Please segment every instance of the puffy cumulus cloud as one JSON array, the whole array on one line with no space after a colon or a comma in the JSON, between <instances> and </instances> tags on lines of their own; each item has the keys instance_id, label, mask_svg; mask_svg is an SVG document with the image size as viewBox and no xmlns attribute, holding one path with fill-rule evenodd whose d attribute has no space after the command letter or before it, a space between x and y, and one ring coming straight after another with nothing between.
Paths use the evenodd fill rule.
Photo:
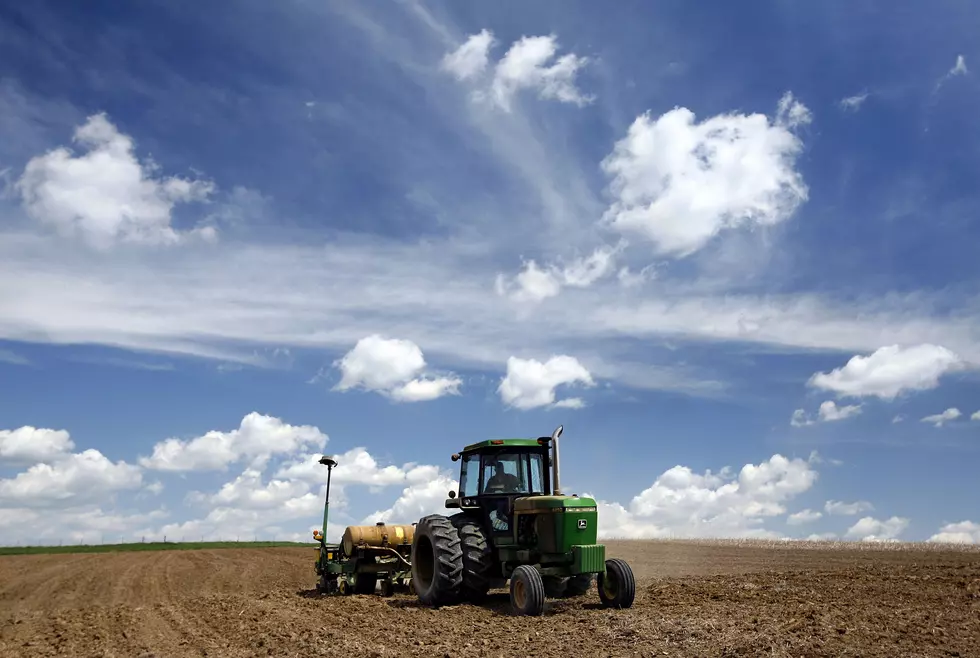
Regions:
<instances>
[{"instance_id":1,"label":"puffy cumulus cloud","mask_svg":"<svg viewBox=\"0 0 980 658\"><path fill-rule=\"evenodd\" d=\"M381 466L371 454L363 447L356 447L334 457L338 465L332 470L331 483L340 485L349 484L367 485L376 488L401 484L431 474L431 469L436 467L421 466L411 463L400 466L391 465ZM289 479L298 479L311 483L326 482L326 468L318 463L320 455L310 453L289 461L281 465L274 477Z\"/></svg>"},{"instance_id":2,"label":"puffy cumulus cloud","mask_svg":"<svg viewBox=\"0 0 980 658\"><path fill-rule=\"evenodd\" d=\"M450 73L459 80L466 80L483 73L487 68L489 61L489 51L495 42L492 32L484 28L480 33L470 35L465 42L454 51L446 54L441 63L442 68Z\"/></svg>"},{"instance_id":3,"label":"puffy cumulus cloud","mask_svg":"<svg viewBox=\"0 0 980 658\"><path fill-rule=\"evenodd\" d=\"M831 400L822 402L819 408L819 419L823 422L829 422L843 420L860 414L862 410L862 405L849 405L837 406L835 402Z\"/></svg>"},{"instance_id":4,"label":"puffy cumulus cloud","mask_svg":"<svg viewBox=\"0 0 980 658\"><path fill-rule=\"evenodd\" d=\"M323 449L329 438L316 427L307 425L295 426L288 424L277 418L252 411L243 418L238 428L230 431L212 430L201 436L188 440L169 438L156 444L150 457L141 457L138 462L146 468L163 471L193 471L224 470L231 464L246 460L255 468L263 468L272 456L291 454L303 449L318 447Z\"/></svg>"},{"instance_id":5,"label":"puffy cumulus cloud","mask_svg":"<svg viewBox=\"0 0 980 658\"><path fill-rule=\"evenodd\" d=\"M785 503L811 488L819 476L809 461L797 458L791 459L777 454L759 464L745 464L736 476L727 467L715 475L710 470L700 474L685 466L676 466L663 473L650 487L634 497L628 507L615 503L600 502L600 533L605 537L644 538L667 537L777 537L776 533L762 527L763 520L785 513Z\"/></svg>"},{"instance_id":6,"label":"puffy cumulus cloud","mask_svg":"<svg viewBox=\"0 0 980 658\"><path fill-rule=\"evenodd\" d=\"M319 527L325 493L327 469L318 463L319 454L310 453L296 456L281 463L270 479L266 480L257 469L248 469L213 492L194 491L187 496L187 503L204 510L199 518L169 524L153 530L153 536L226 538L249 537L309 539L308 534L297 530L297 524L304 518L310 524L308 530ZM331 540L337 540L346 524L358 522L351 503L359 497L350 488L365 487L376 494L399 485L403 490L390 509L376 512L373 518L411 523L419 518L419 510L435 510L441 507L447 493L455 484L451 477L436 466L411 462L400 465L382 465L362 446L334 456L338 463L331 475L331 508L334 521L327 533Z\"/></svg>"},{"instance_id":7,"label":"puffy cumulus cloud","mask_svg":"<svg viewBox=\"0 0 980 658\"><path fill-rule=\"evenodd\" d=\"M894 345L884 346L867 356L855 355L843 366L827 373L817 372L809 379L808 384L813 387L834 392L840 396L851 397L873 396L885 400L892 400L904 393L921 391L937 388L941 376L964 367L964 363L958 355L942 346L925 343L909 347Z\"/></svg>"},{"instance_id":8,"label":"puffy cumulus cloud","mask_svg":"<svg viewBox=\"0 0 980 658\"><path fill-rule=\"evenodd\" d=\"M426 364L421 348L410 340L386 338L376 333L359 340L352 349L333 364L341 371L342 377L333 390L348 391L356 388L379 393L399 402L415 402L430 401L448 395L458 395L462 380L454 374L438 375L423 374Z\"/></svg>"},{"instance_id":9,"label":"puffy cumulus cloud","mask_svg":"<svg viewBox=\"0 0 980 658\"><path fill-rule=\"evenodd\" d=\"M771 226L786 220L808 196L808 188L793 167L803 145L793 130L811 120L809 110L788 93L781 99L774 120L762 114L722 114L697 123L693 111L679 107L653 119L648 113L638 117L602 163L602 170L612 178L610 186L615 200L603 217L603 223L621 232L635 234L651 241L659 255L683 257L699 250L722 231L740 226Z\"/></svg>"},{"instance_id":10,"label":"puffy cumulus cloud","mask_svg":"<svg viewBox=\"0 0 980 658\"><path fill-rule=\"evenodd\" d=\"M863 512L870 511L874 509L873 505L869 502L865 501L859 501L851 503L846 503L842 501L828 500L825 504L824 508L828 515L839 515L852 516Z\"/></svg>"},{"instance_id":11,"label":"puffy cumulus cloud","mask_svg":"<svg viewBox=\"0 0 980 658\"><path fill-rule=\"evenodd\" d=\"M846 538L864 541L898 541L898 536L909 526L909 520L906 518L894 516L886 520L879 520L869 516L861 518L844 533Z\"/></svg>"},{"instance_id":12,"label":"puffy cumulus cloud","mask_svg":"<svg viewBox=\"0 0 980 658\"><path fill-rule=\"evenodd\" d=\"M956 408L948 408L940 413L927 416L921 419L921 422L926 422L931 423L936 427L941 427L946 423L957 419L963 414Z\"/></svg>"},{"instance_id":13,"label":"puffy cumulus cloud","mask_svg":"<svg viewBox=\"0 0 980 658\"><path fill-rule=\"evenodd\" d=\"M514 96L524 90L533 90L541 100L552 100L582 106L591 103L594 97L582 93L575 84L576 75L589 62L588 58L569 53L556 58L559 47L556 35L525 36L514 42L489 72L489 52L496 42L492 32L485 29L478 33L470 35L464 43L443 57L441 67L457 79L477 82L479 86L470 96L476 101L491 101L496 107L510 112Z\"/></svg>"},{"instance_id":14,"label":"puffy cumulus cloud","mask_svg":"<svg viewBox=\"0 0 980 658\"><path fill-rule=\"evenodd\" d=\"M87 505L69 510L47 509L0 509L0 527L4 528L4 544L20 544L39 545L61 543L85 544L139 541L148 528L165 520L171 513L166 509L162 508L145 512L129 512L107 511L96 505Z\"/></svg>"},{"instance_id":15,"label":"puffy cumulus cloud","mask_svg":"<svg viewBox=\"0 0 980 658\"><path fill-rule=\"evenodd\" d=\"M279 509L291 500L301 498L309 494L309 485L299 480L290 480L274 479L264 484L260 470L247 469L234 480L226 483L214 494L208 495L195 492L188 497L193 501L218 506L233 506L246 509Z\"/></svg>"},{"instance_id":16,"label":"puffy cumulus cloud","mask_svg":"<svg viewBox=\"0 0 980 658\"><path fill-rule=\"evenodd\" d=\"M508 358L506 375L502 379L497 390L504 404L522 410L551 406L567 408L581 408L585 403L579 398L567 398L556 402L556 388L562 386L583 385L591 388L595 383L589 371L575 358L567 355L553 356L543 363L534 359L523 359L513 356Z\"/></svg>"},{"instance_id":17,"label":"puffy cumulus cloud","mask_svg":"<svg viewBox=\"0 0 980 658\"><path fill-rule=\"evenodd\" d=\"M169 244L180 242L190 236L213 240L216 234L213 227L196 228L189 232L179 232L170 225L175 204L206 200L215 188L210 182L182 178L157 176L157 167L153 162L142 163L134 156L134 140L119 131L104 114L95 114L75 130L73 141L88 150L83 155L76 155L67 147L60 147L30 160L15 187L29 216L43 225L52 227L63 235L81 237L93 246L104 248L118 242Z\"/></svg>"},{"instance_id":18,"label":"puffy cumulus cloud","mask_svg":"<svg viewBox=\"0 0 980 658\"><path fill-rule=\"evenodd\" d=\"M818 410L817 420L815 421L808 417L804 409L796 409L793 414L790 422L792 426L799 427L812 425L816 422L830 422L842 420L858 415L862 412L862 405L846 405L838 406L834 401L830 400L822 402Z\"/></svg>"},{"instance_id":19,"label":"puffy cumulus cloud","mask_svg":"<svg viewBox=\"0 0 980 658\"><path fill-rule=\"evenodd\" d=\"M74 449L74 444L67 431L24 426L13 430L0 430L0 462L15 463L28 463L47 462L64 455Z\"/></svg>"},{"instance_id":20,"label":"puffy cumulus cloud","mask_svg":"<svg viewBox=\"0 0 980 658\"><path fill-rule=\"evenodd\" d=\"M814 522L822 518L823 514L815 510L805 509L798 512L791 514L787 517L787 523L790 525L801 525Z\"/></svg>"},{"instance_id":21,"label":"puffy cumulus cloud","mask_svg":"<svg viewBox=\"0 0 980 658\"><path fill-rule=\"evenodd\" d=\"M980 410L977 411L970 415L971 420L976 421L980 421Z\"/></svg>"},{"instance_id":22,"label":"puffy cumulus cloud","mask_svg":"<svg viewBox=\"0 0 980 658\"><path fill-rule=\"evenodd\" d=\"M590 59L569 53L553 59L558 51L558 43L555 35L525 37L514 42L504 56L497 64L491 86L491 96L498 106L509 110L512 97L520 91L526 89L535 90L540 98L575 104L581 106L591 102L593 97L580 93L575 84L575 78L579 70L588 63Z\"/></svg>"},{"instance_id":23,"label":"puffy cumulus cloud","mask_svg":"<svg viewBox=\"0 0 980 658\"><path fill-rule=\"evenodd\" d=\"M978 523L967 520L961 522L945 524L941 527L939 532L931 536L927 541L938 543L980 544L980 523Z\"/></svg>"},{"instance_id":24,"label":"puffy cumulus cloud","mask_svg":"<svg viewBox=\"0 0 980 658\"><path fill-rule=\"evenodd\" d=\"M213 540L251 540L257 538L268 540L298 540L311 541L311 533L296 531L296 524L302 519L309 519L309 530L319 526L322 516L323 500L312 493L299 498L289 499L276 508L274 514L267 509L253 509L237 506L223 506L214 508L202 518L147 527L140 532L153 540L165 537L170 541ZM330 540L337 540L343 528L338 531L334 525Z\"/></svg>"},{"instance_id":25,"label":"puffy cumulus cloud","mask_svg":"<svg viewBox=\"0 0 980 658\"><path fill-rule=\"evenodd\" d=\"M612 273L615 268L615 259L625 246L624 241L615 246L603 246L596 249L590 255L573 259L566 264L557 263L541 268L533 258L525 262L523 271L511 278L499 273L495 281L495 290L498 295L505 296L519 302L538 302L558 295L563 287L586 288ZM624 285L630 285L645 274L632 274L624 267L620 278Z\"/></svg>"},{"instance_id":26,"label":"puffy cumulus cloud","mask_svg":"<svg viewBox=\"0 0 980 658\"><path fill-rule=\"evenodd\" d=\"M380 522L409 524L428 514L439 513L447 513L445 506L445 501L450 490L458 490L458 482L448 473L439 471L424 479L418 480L402 490L401 494L390 508L377 511L367 516L361 523L370 524Z\"/></svg>"},{"instance_id":27,"label":"puffy cumulus cloud","mask_svg":"<svg viewBox=\"0 0 980 658\"><path fill-rule=\"evenodd\" d=\"M19 473L14 478L0 479L0 507L13 508L37 508L54 507L63 509L86 504L103 502L109 495L118 491L138 489L142 484L142 472L139 467L122 461L112 462L96 449L88 449L81 452L64 455L48 463L38 463Z\"/></svg>"}]
</instances>

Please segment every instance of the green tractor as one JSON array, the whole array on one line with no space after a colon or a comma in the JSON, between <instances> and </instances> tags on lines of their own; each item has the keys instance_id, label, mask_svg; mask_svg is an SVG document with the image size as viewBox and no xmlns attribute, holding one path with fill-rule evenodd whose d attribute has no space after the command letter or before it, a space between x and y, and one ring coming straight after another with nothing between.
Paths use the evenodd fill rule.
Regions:
<instances>
[{"instance_id":1,"label":"green tractor","mask_svg":"<svg viewBox=\"0 0 980 658\"><path fill-rule=\"evenodd\" d=\"M546 599L586 595L595 580L600 602L606 607L631 608L635 595L634 573L626 562L618 558L606 559L605 546L597 542L597 504L595 499L563 494L560 487L558 440L563 430L560 425L551 436L534 439L494 439L472 444L452 456L452 461L460 461L459 494L451 490L444 506L460 511L450 516L436 514L423 517L417 522L411 549L412 584L422 604L439 606L465 602L482 603L491 588L504 587L510 579L510 600L515 612L522 615L541 615Z\"/></svg>"}]
</instances>

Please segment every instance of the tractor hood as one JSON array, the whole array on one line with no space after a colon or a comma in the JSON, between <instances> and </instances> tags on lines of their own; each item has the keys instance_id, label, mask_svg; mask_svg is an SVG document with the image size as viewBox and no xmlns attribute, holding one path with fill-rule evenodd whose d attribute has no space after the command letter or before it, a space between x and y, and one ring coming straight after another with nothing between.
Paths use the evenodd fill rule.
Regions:
<instances>
[{"instance_id":1,"label":"tractor hood","mask_svg":"<svg viewBox=\"0 0 980 658\"><path fill-rule=\"evenodd\" d=\"M546 496L533 496L518 498L514 500L514 511L519 512L532 512L536 511L543 512L580 511L595 511L597 503L592 497L559 496L544 495Z\"/></svg>"}]
</instances>

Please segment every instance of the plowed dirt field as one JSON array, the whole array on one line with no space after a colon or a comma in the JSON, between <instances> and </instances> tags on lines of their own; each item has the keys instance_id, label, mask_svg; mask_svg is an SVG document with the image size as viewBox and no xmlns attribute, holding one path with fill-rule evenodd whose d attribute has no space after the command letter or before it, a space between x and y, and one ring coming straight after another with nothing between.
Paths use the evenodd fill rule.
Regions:
<instances>
[{"instance_id":1,"label":"plowed dirt field","mask_svg":"<svg viewBox=\"0 0 980 658\"><path fill-rule=\"evenodd\" d=\"M595 589L582 599L549 602L542 618L511 617L506 593L500 590L484 608L465 605L434 610L422 607L410 595L321 597L314 592L313 549L237 549L95 554L13 556L0 558L0 656L113 656L117 657L224 656L591 656L980 656L980 552L904 545L835 547L824 544L679 542L608 542L610 554L629 560L638 578L636 606L626 611L600 610Z\"/></svg>"}]
</instances>

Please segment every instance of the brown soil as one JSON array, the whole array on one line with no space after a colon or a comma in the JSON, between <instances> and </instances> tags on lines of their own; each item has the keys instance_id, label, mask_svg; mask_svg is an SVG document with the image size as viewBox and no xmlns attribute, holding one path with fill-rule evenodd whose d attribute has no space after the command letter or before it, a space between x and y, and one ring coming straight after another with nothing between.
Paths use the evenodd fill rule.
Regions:
<instances>
[{"instance_id":1,"label":"brown soil","mask_svg":"<svg viewBox=\"0 0 980 658\"><path fill-rule=\"evenodd\" d=\"M512 617L506 592L495 593L483 608L465 605L434 610L423 607L410 595L321 597L314 593L314 549L265 549L0 557L0 656L87 656L124 657L305 655L310 656L807 656L980 656L980 552L905 546L830 548L815 545L672 541L668 542L608 542L610 554L629 560L638 578L637 600L632 610L601 610L594 590L580 600L549 602L543 618Z\"/></svg>"}]
</instances>

